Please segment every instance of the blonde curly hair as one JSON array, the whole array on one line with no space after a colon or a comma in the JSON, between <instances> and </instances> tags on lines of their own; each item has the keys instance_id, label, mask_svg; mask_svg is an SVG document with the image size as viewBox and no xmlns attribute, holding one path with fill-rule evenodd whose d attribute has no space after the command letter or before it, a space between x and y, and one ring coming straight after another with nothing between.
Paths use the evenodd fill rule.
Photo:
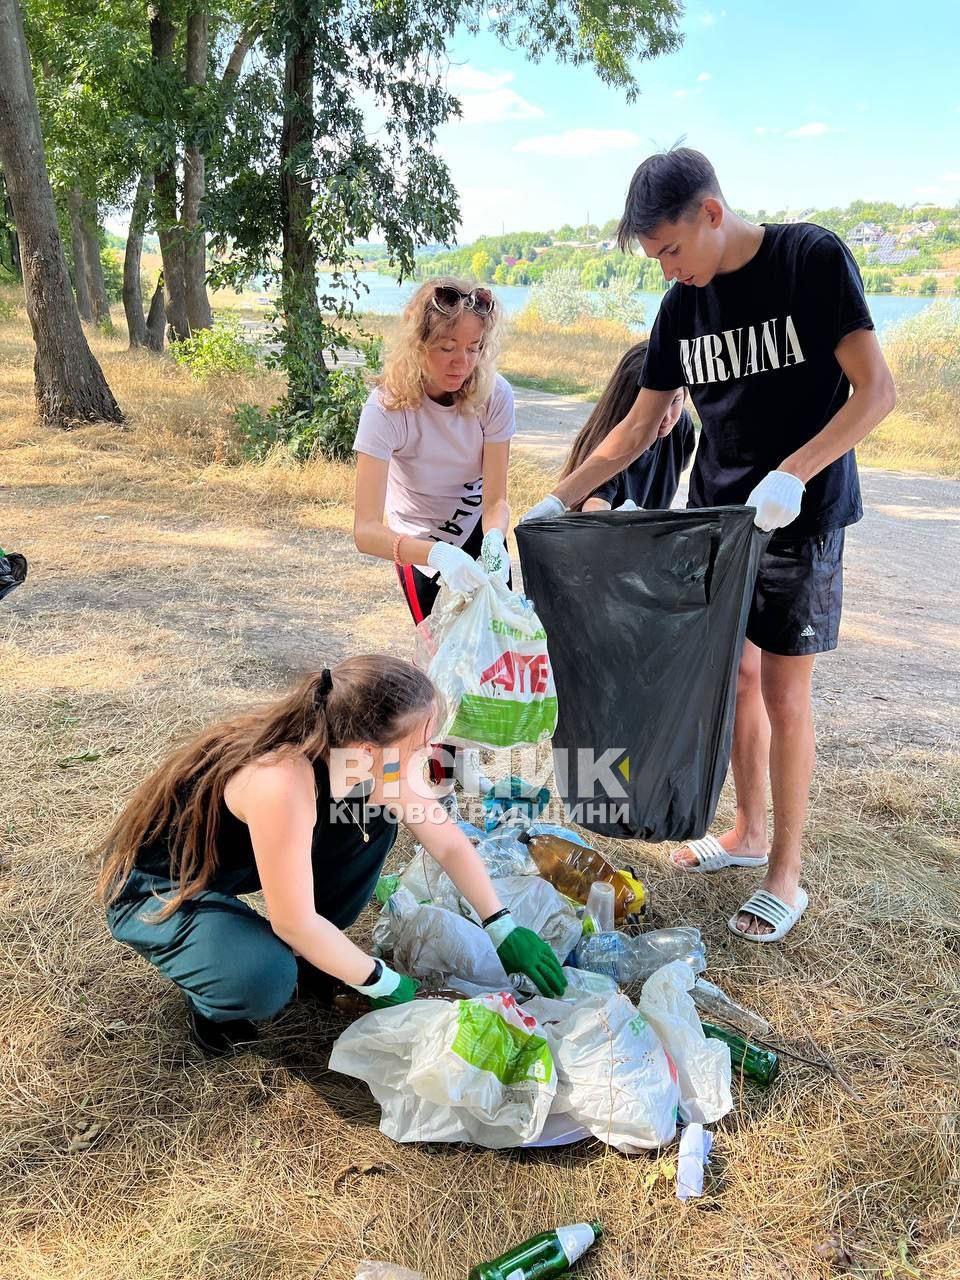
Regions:
<instances>
[{"instance_id":1,"label":"blonde curly hair","mask_svg":"<svg viewBox=\"0 0 960 1280\"><path fill-rule=\"evenodd\" d=\"M383 406L389 409L418 408L423 400L428 373L425 356L428 349L453 331L466 309L463 300L446 315L431 304L437 287L449 287L466 294L478 286L473 282L446 276L429 279L413 295L403 312L400 333L388 352L379 384ZM476 366L461 388L453 394L455 403L469 406L476 411L490 398L496 374L496 365L502 342L503 314L501 305L496 301L489 315L477 316L483 327L481 354Z\"/></svg>"}]
</instances>

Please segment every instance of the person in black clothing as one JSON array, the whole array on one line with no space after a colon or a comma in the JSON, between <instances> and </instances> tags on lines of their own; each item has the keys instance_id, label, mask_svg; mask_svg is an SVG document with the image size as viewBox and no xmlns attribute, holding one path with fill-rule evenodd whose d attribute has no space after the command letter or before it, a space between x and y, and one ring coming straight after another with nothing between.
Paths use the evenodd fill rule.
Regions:
<instances>
[{"instance_id":1,"label":"person in black clothing","mask_svg":"<svg viewBox=\"0 0 960 1280\"><path fill-rule=\"evenodd\" d=\"M810 687L815 655L836 648L841 607L844 530L863 516L854 448L896 404L893 382L874 332L857 267L842 240L813 224L753 225L731 211L708 160L696 151L680 148L645 159L633 176L617 237L622 249L638 242L672 283L653 326L640 389L629 412L584 463L524 517L559 515L651 446L678 384L687 385L702 422L690 485L689 506L742 503L756 509L756 524L772 536L761 561L741 668L732 761L738 803L734 827L674 851L673 862L688 871L716 871L732 866L767 867L762 887L728 923L739 937L760 942L778 941L796 922L808 902L800 883L801 845L815 750ZM767 843L766 781L768 769L773 801L773 840Z\"/></svg>"},{"instance_id":2,"label":"person in black clothing","mask_svg":"<svg viewBox=\"0 0 960 1280\"><path fill-rule=\"evenodd\" d=\"M421 782L438 711L438 692L424 673L400 659L377 655L352 658L308 676L280 700L213 726L172 754L137 790L100 847L103 863L97 889L112 933L168 976L186 997L190 1034L204 1050L217 1055L256 1036L255 1022L274 1016L289 1001L298 985L322 989L329 974L368 996L375 1009L405 1003L415 996L418 983L368 955L341 931L353 924L369 901L401 819L477 912L507 971L527 973L545 995L560 995L567 985L558 958L534 932L517 926L497 896L481 857ZM262 889L267 910L265 919L237 897Z\"/></svg>"},{"instance_id":3,"label":"person in black clothing","mask_svg":"<svg viewBox=\"0 0 960 1280\"><path fill-rule=\"evenodd\" d=\"M626 502L638 509L669 509L676 495L680 478L692 458L695 442L693 421L684 407L685 391L681 385L677 390L659 427L656 441L624 470L597 488L582 504L581 510L588 511L622 508ZM622 419L634 402L648 348L648 341L644 338L623 355L595 407L575 438L560 474L561 479L571 474Z\"/></svg>"}]
</instances>

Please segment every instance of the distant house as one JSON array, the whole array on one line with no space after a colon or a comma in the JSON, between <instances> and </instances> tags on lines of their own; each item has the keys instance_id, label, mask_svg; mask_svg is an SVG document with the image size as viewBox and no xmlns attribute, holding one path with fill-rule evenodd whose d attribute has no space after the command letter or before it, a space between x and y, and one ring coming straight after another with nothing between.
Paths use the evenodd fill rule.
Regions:
<instances>
[{"instance_id":1,"label":"distant house","mask_svg":"<svg viewBox=\"0 0 960 1280\"><path fill-rule=\"evenodd\" d=\"M879 245L887 234L882 226L874 223L860 222L847 233L846 242L853 247L867 247Z\"/></svg>"},{"instance_id":2,"label":"distant house","mask_svg":"<svg viewBox=\"0 0 960 1280\"><path fill-rule=\"evenodd\" d=\"M918 238L925 238L935 233L936 229L936 224L930 220L924 220L909 224L905 227L898 237L898 242L903 243L910 240Z\"/></svg>"},{"instance_id":3,"label":"distant house","mask_svg":"<svg viewBox=\"0 0 960 1280\"><path fill-rule=\"evenodd\" d=\"M788 211L783 218L783 222L787 224L792 224L809 221L811 217L816 211L812 208L807 208L800 211Z\"/></svg>"}]
</instances>

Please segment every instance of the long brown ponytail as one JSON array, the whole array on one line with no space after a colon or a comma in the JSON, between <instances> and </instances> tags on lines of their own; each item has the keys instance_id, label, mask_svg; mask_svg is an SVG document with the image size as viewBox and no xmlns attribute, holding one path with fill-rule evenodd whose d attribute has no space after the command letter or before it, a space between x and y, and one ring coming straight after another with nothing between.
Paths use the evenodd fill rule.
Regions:
<instances>
[{"instance_id":1,"label":"long brown ponytail","mask_svg":"<svg viewBox=\"0 0 960 1280\"><path fill-rule=\"evenodd\" d=\"M626 415L636 399L649 340L643 339L628 350L622 357L588 419L575 438L560 474L559 479L566 478L584 461Z\"/></svg>"},{"instance_id":2,"label":"long brown ponytail","mask_svg":"<svg viewBox=\"0 0 960 1280\"><path fill-rule=\"evenodd\" d=\"M142 849L168 833L176 890L153 919L165 920L186 900L207 887L217 868L217 838L224 791L228 779L246 764L271 753L303 753L311 761L328 758L331 749L365 741L382 746L400 739L415 716L429 717L437 703L437 691L427 676L408 662L379 654L346 659L331 670L313 672L303 678L285 697L215 725L179 748L138 788L95 853L103 860L96 889L99 900L109 903L119 894Z\"/></svg>"}]
</instances>

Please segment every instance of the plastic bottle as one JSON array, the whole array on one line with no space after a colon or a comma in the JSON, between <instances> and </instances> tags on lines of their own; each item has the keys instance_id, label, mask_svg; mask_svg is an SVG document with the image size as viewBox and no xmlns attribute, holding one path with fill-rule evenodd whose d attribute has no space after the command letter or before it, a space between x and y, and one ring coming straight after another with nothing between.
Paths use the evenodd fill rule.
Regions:
<instances>
[{"instance_id":1,"label":"plastic bottle","mask_svg":"<svg viewBox=\"0 0 960 1280\"><path fill-rule=\"evenodd\" d=\"M598 881L612 883L615 893L615 922L620 925L627 915L641 911L645 905L646 895L643 885L628 872L613 868L599 852L555 835L530 835L524 832L518 838L527 845L541 875L562 893L573 900L586 904L591 886Z\"/></svg>"},{"instance_id":2,"label":"plastic bottle","mask_svg":"<svg viewBox=\"0 0 960 1280\"><path fill-rule=\"evenodd\" d=\"M697 1008L703 1012L733 1023L748 1033L759 1037L769 1035L772 1025L758 1014L735 1002L718 987L705 979L699 977L690 993Z\"/></svg>"},{"instance_id":3,"label":"plastic bottle","mask_svg":"<svg viewBox=\"0 0 960 1280\"><path fill-rule=\"evenodd\" d=\"M681 927L649 931L634 937L615 932L599 933L582 939L575 952L573 963L577 968L610 976L620 983L643 981L663 965L674 960L683 960L697 974L706 968L706 957L699 929Z\"/></svg>"},{"instance_id":4,"label":"plastic bottle","mask_svg":"<svg viewBox=\"0 0 960 1280\"><path fill-rule=\"evenodd\" d=\"M779 1073L779 1058L775 1052L752 1044L735 1034L706 1021L702 1021L702 1028L707 1037L721 1040L729 1046L732 1066L743 1075L764 1086L769 1086Z\"/></svg>"},{"instance_id":5,"label":"plastic bottle","mask_svg":"<svg viewBox=\"0 0 960 1280\"><path fill-rule=\"evenodd\" d=\"M602 1227L598 1221L587 1223L577 1223L539 1234L518 1245L493 1260L478 1264L470 1270L468 1280L549 1280L566 1272L602 1235Z\"/></svg>"}]
</instances>

